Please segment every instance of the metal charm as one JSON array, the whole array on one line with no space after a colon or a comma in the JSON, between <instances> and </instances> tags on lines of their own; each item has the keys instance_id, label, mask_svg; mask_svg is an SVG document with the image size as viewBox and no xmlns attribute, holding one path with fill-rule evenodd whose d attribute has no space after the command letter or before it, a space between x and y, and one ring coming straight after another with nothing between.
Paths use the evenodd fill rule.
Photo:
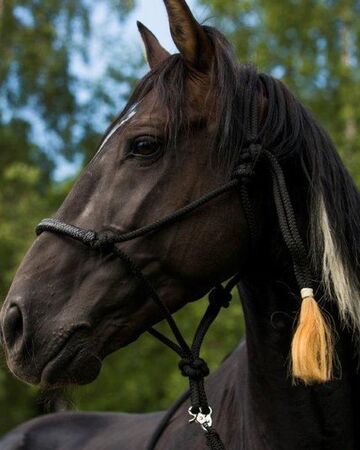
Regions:
<instances>
[{"instance_id":1,"label":"metal charm","mask_svg":"<svg viewBox=\"0 0 360 450\"><path fill-rule=\"evenodd\" d=\"M188 411L190 415L192 418L188 421L191 423L195 422L199 424L202 428L205 431L209 431L208 430L212 425L212 409L213 408L209 407L209 413L207 414L203 414L201 408L199 408L199 412L197 413L193 413L192 411L192 407L190 407Z\"/></svg>"}]
</instances>

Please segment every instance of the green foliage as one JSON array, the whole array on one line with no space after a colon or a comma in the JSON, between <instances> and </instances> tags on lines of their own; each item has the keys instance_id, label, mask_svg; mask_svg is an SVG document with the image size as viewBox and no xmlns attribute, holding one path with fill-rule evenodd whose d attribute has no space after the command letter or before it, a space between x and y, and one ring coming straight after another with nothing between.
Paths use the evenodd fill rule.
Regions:
<instances>
[{"instance_id":1,"label":"green foliage","mask_svg":"<svg viewBox=\"0 0 360 450\"><path fill-rule=\"evenodd\" d=\"M2 6L0 17L0 124L6 124L9 128L11 119L21 119L31 125L36 123L37 127L31 131L41 133L46 146L52 148L42 148L39 156L43 160L52 160L61 154L72 160L75 155L89 154L87 135L97 133L96 125L89 115L89 111L93 112L92 106L107 89L106 83L101 83L102 91L90 85L84 74L78 76L75 65L80 73L84 71L91 57L90 43L98 31L92 26L97 9L103 7L110 18L117 18L120 23L134 6L134 0L102 0L97 2L62 0L49 0L42 2L35 0L7 0ZM103 33L99 39L110 39L109 34ZM115 36L119 43L122 36ZM81 95L87 100L80 99Z\"/></svg>"}]
</instances>

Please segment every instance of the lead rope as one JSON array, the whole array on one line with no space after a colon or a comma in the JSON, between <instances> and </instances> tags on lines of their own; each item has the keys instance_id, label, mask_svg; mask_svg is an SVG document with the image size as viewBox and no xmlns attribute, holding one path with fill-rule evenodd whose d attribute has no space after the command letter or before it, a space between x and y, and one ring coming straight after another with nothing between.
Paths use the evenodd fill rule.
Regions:
<instances>
[{"instance_id":1,"label":"lead rope","mask_svg":"<svg viewBox=\"0 0 360 450\"><path fill-rule=\"evenodd\" d=\"M239 281L239 274L235 275L227 284L224 288L221 284L217 286L209 293L209 304L205 313L196 331L191 347L188 346L170 313L146 277L128 255L114 246L112 252L122 260L129 270L141 283L153 300L161 309L175 337L177 344L154 328L147 331L178 354L181 358L179 364L179 368L183 376L189 379L191 405L188 411L191 417L190 422L194 422L200 424L205 433L208 447L213 450L226 450L218 434L212 425L212 408L209 406L204 385L204 378L208 376L210 372L206 362L200 356L201 347L205 337L211 325L214 321L223 307L228 308L232 299L231 292L233 288ZM161 434L156 429L156 440L152 439L147 448L149 450L153 450Z\"/></svg>"},{"instance_id":2,"label":"lead rope","mask_svg":"<svg viewBox=\"0 0 360 450\"><path fill-rule=\"evenodd\" d=\"M209 294L209 304L205 313L195 333L191 349L190 354L184 355L175 348L174 343L155 329L150 329L149 332L158 339L173 350L177 352L182 359L179 361L179 368L183 376L187 377L189 380L190 389L169 409L155 431L146 448L148 450L154 450L170 419L189 396L191 405L188 411L191 417L190 422L199 424L205 433L208 447L214 450L226 450L218 434L212 425L212 408L209 406L204 385L204 378L210 374L207 364L200 356L201 347L205 337L211 325L214 321L222 308L228 308L232 299L232 290L239 280L239 275L235 275L224 287L221 285L216 286Z\"/></svg>"}]
</instances>

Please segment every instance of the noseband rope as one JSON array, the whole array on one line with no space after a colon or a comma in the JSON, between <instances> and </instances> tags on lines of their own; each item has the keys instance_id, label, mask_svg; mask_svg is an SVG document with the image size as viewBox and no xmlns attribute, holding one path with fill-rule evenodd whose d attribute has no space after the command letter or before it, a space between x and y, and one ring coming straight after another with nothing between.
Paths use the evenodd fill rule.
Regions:
<instances>
[{"instance_id":1,"label":"noseband rope","mask_svg":"<svg viewBox=\"0 0 360 450\"><path fill-rule=\"evenodd\" d=\"M268 161L271 170L274 200L282 236L292 258L295 276L301 292L302 303L299 322L292 345L293 375L306 382L323 382L331 377L332 345L330 331L313 296L311 275L306 251L297 227L295 216L282 169L275 155L256 143L256 134L252 133L249 140L251 144L247 149L240 152L240 164L234 172L233 178L228 182L168 216L151 224L129 232L121 233L112 230L96 231L88 230L53 219L45 219L36 228L37 235L48 232L73 239L103 254L113 254L121 260L130 272L139 282L158 307L173 333L175 342L152 327L147 331L179 355L180 359L179 366L182 375L188 378L190 389L167 412L158 426L147 446L147 450L154 450L171 417L189 396L191 405L189 409L190 421L198 423L205 432L208 447L213 450L226 450L212 423L212 408L209 406L205 390L204 380L209 374L209 369L206 363L200 356L201 346L210 327L223 307L228 308L232 298L231 290L240 282L240 274L236 274L224 287L220 284L213 287L209 295L209 305L196 331L191 347L187 344L171 313L138 265L117 245L158 231L182 219L219 196L240 187L241 200L249 228L253 248L257 237L257 230L252 203L249 197L248 187L249 181L255 174L255 167L260 158ZM257 129L256 119L253 118L253 128Z\"/></svg>"}]
</instances>

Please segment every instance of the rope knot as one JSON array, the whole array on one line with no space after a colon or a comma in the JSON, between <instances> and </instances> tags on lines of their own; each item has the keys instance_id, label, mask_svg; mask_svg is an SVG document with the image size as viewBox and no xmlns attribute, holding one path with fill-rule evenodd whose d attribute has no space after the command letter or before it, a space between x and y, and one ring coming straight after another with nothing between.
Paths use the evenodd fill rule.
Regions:
<instances>
[{"instance_id":1,"label":"rope knot","mask_svg":"<svg viewBox=\"0 0 360 450\"><path fill-rule=\"evenodd\" d=\"M262 145L257 143L253 143L249 146L248 150L253 160L254 160L259 157L263 149Z\"/></svg>"},{"instance_id":2,"label":"rope knot","mask_svg":"<svg viewBox=\"0 0 360 450\"><path fill-rule=\"evenodd\" d=\"M113 232L109 231L101 231L96 234L96 239L92 241L91 246L93 248L105 253L110 253L113 249L115 244L114 240L114 236Z\"/></svg>"},{"instance_id":3,"label":"rope knot","mask_svg":"<svg viewBox=\"0 0 360 450\"><path fill-rule=\"evenodd\" d=\"M225 289L222 285L218 285L220 286L216 286L210 293L209 296L209 300L210 304L219 305L226 309L227 308L229 307L232 299L232 294Z\"/></svg>"},{"instance_id":4,"label":"rope knot","mask_svg":"<svg viewBox=\"0 0 360 450\"><path fill-rule=\"evenodd\" d=\"M185 358L179 361L179 368L183 376L191 379L195 381L198 381L208 376L210 371L206 362L202 358L192 359Z\"/></svg>"},{"instance_id":5,"label":"rope knot","mask_svg":"<svg viewBox=\"0 0 360 450\"><path fill-rule=\"evenodd\" d=\"M240 179L245 184L249 184L251 180L255 174L254 168L258 159L261 155L262 147L260 144L256 144L252 143L254 144L250 144L248 148L242 151L239 157L240 165L235 169L234 174L234 178Z\"/></svg>"}]
</instances>

